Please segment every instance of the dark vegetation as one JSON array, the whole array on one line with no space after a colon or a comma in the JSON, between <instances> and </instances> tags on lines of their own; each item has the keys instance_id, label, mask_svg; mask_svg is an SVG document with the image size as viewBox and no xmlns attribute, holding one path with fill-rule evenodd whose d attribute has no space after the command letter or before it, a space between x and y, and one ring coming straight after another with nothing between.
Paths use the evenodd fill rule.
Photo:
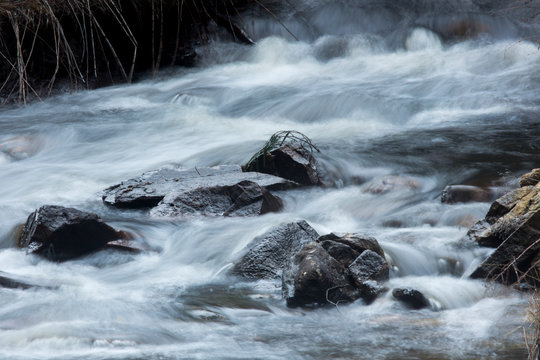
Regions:
<instances>
[{"instance_id":1,"label":"dark vegetation","mask_svg":"<svg viewBox=\"0 0 540 360\"><path fill-rule=\"evenodd\" d=\"M22 103L49 95L56 89L88 89L120 82L131 83L140 73L151 71L154 75L160 68L177 65L192 65L195 57L194 46L208 41L208 25L213 24L228 31L236 40L251 44L251 40L241 26L240 9L255 5L249 0L0 0L0 103L15 101Z\"/></svg>"}]
</instances>

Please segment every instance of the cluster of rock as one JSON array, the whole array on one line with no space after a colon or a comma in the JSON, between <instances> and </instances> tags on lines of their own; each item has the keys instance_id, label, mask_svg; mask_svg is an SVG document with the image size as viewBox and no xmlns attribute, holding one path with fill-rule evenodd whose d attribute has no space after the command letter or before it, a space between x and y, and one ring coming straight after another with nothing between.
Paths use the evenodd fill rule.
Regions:
<instances>
[{"instance_id":1,"label":"cluster of rock","mask_svg":"<svg viewBox=\"0 0 540 360\"><path fill-rule=\"evenodd\" d=\"M361 298L368 303L372 302L384 289L383 283L389 279L389 265L385 259L383 251L376 239L356 234L348 234L340 235L332 234L320 236L305 220L293 223L280 225L252 241L246 252L234 266L232 271L235 275L250 279L281 279L283 296L289 307L313 306L351 302Z\"/></svg>"},{"instance_id":2,"label":"cluster of rock","mask_svg":"<svg viewBox=\"0 0 540 360\"><path fill-rule=\"evenodd\" d=\"M486 259L471 274L471 278L488 279L498 281L506 284L525 283L537 286L540 280L540 169L535 169L521 178L520 187L506 194L494 201L484 219L480 221L468 232L467 237L481 246L495 248L492 254Z\"/></svg>"},{"instance_id":3,"label":"cluster of rock","mask_svg":"<svg viewBox=\"0 0 540 360\"><path fill-rule=\"evenodd\" d=\"M244 171L240 166L231 165L203 168L179 169L165 168L147 173L108 188L103 193L103 202L107 205L120 208L149 209L150 216L161 218L174 218L190 216L253 216L280 211L283 207L283 201L277 196L273 195L270 191L291 189L301 185L318 184L318 180L313 183L306 182L304 178L308 174L311 179L319 179L313 156L302 148L286 144L273 151L287 153L291 156L279 155L272 163L272 172L279 173L282 177L262 172ZM51 261L63 261L79 257L101 249L113 249L135 252L142 251L144 247L132 241L133 236L126 232L117 230L106 224L95 214L58 206L45 205L32 213L22 228L16 241L17 246ZM270 169L262 169L269 173Z\"/></svg>"}]
</instances>

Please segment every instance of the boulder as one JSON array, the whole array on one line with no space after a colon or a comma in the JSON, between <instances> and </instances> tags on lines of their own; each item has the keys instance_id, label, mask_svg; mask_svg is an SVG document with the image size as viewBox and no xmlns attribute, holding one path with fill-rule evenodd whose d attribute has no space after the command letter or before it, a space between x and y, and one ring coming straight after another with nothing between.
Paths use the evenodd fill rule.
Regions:
<instances>
[{"instance_id":1,"label":"boulder","mask_svg":"<svg viewBox=\"0 0 540 360\"><path fill-rule=\"evenodd\" d=\"M297 187L297 183L271 175L254 172L243 172L240 166L227 165L207 168L177 169L162 169L143 174L137 178L128 180L104 190L103 201L110 206L129 208L155 208L152 213L156 216L177 216L189 214L222 215L249 215L262 214L273 211L279 211L282 207L282 200L272 195L268 190L280 190Z\"/></svg>"},{"instance_id":2,"label":"boulder","mask_svg":"<svg viewBox=\"0 0 540 360\"><path fill-rule=\"evenodd\" d=\"M383 282L389 280L389 266L385 259L376 253L370 250L366 250L347 267L356 284L359 285L367 281L372 280Z\"/></svg>"},{"instance_id":3,"label":"boulder","mask_svg":"<svg viewBox=\"0 0 540 360\"><path fill-rule=\"evenodd\" d=\"M371 303L381 292L385 290L381 283L389 279L389 266L376 240L372 238L355 238L355 234L347 234L340 237L334 234L330 234L320 237L316 242L305 245L290 262L283 276L283 293L289 306L308 306L330 304L335 304L339 302L350 302L361 298L367 303ZM367 248L368 246L380 252L383 256Z\"/></svg>"},{"instance_id":4,"label":"boulder","mask_svg":"<svg viewBox=\"0 0 540 360\"><path fill-rule=\"evenodd\" d=\"M303 247L291 260L283 273L282 282L282 288L283 294L288 306L292 307L305 306L316 306L354 301L359 296L356 290L345 275L345 269L339 262L329 255L319 242L311 242Z\"/></svg>"},{"instance_id":5,"label":"boulder","mask_svg":"<svg viewBox=\"0 0 540 360\"><path fill-rule=\"evenodd\" d=\"M520 187L531 186L535 186L539 181L540 183L540 168L536 168L531 171L531 172L524 174L521 178L519 183Z\"/></svg>"},{"instance_id":6,"label":"boulder","mask_svg":"<svg viewBox=\"0 0 540 360\"><path fill-rule=\"evenodd\" d=\"M428 299L419 291L414 289L406 288L397 288L392 291L393 297L400 301L409 308L417 310L425 308L430 307L430 303Z\"/></svg>"},{"instance_id":7,"label":"boulder","mask_svg":"<svg viewBox=\"0 0 540 360\"><path fill-rule=\"evenodd\" d=\"M271 194L267 190L263 193L263 188L253 181L245 180L232 185L215 186L191 189L186 191L176 190L165 196L163 200L155 207L150 212L151 216L160 217L178 217L190 215L219 216L249 216L260 215L272 211L280 211L283 205L281 199Z\"/></svg>"},{"instance_id":8,"label":"boulder","mask_svg":"<svg viewBox=\"0 0 540 360\"><path fill-rule=\"evenodd\" d=\"M359 254L366 250L370 250L376 253L380 256L384 258L384 251L375 238L360 234L356 233L349 233L341 234L331 233L326 235L319 237L318 241L322 243L326 241L338 242L351 248Z\"/></svg>"},{"instance_id":9,"label":"boulder","mask_svg":"<svg viewBox=\"0 0 540 360\"><path fill-rule=\"evenodd\" d=\"M80 211L76 209L46 205L33 212L29 217L17 241L18 248L26 248L28 252L42 256L50 260L59 261L71 259L95 251L111 241L125 237L125 233L117 231L102 221L96 214Z\"/></svg>"},{"instance_id":10,"label":"boulder","mask_svg":"<svg viewBox=\"0 0 540 360\"><path fill-rule=\"evenodd\" d=\"M449 185L444 188L441 197L441 202L449 204L476 202L488 202L496 199L508 191L506 188L492 187L484 189L480 187L467 185Z\"/></svg>"},{"instance_id":11,"label":"boulder","mask_svg":"<svg viewBox=\"0 0 540 360\"><path fill-rule=\"evenodd\" d=\"M530 186L518 189L513 192L494 202L483 223L477 226L484 229L477 233L469 233L469 237L473 240L484 246L496 247L495 251L477 268L471 274L472 278L492 279L509 284L519 281L527 281L538 282L529 273L537 267L534 260L538 255L540 248L540 183L534 187Z\"/></svg>"},{"instance_id":12,"label":"boulder","mask_svg":"<svg viewBox=\"0 0 540 360\"><path fill-rule=\"evenodd\" d=\"M254 239L248 247L247 251L237 263L233 267L232 273L239 276L251 279L277 279L281 277L283 269L291 258L306 244L316 240L319 236L315 230L305 221L302 221L280 225L272 229L261 236Z\"/></svg>"},{"instance_id":13,"label":"boulder","mask_svg":"<svg viewBox=\"0 0 540 360\"><path fill-rule=\"evenodd\" d=\"M245 167L244 171L256 171L281 177L303 185L323 185L321 167L311 151L299 144L292 143L288 143L271 151L260 155L252 161Z\"/></svg>"}]
</instances>

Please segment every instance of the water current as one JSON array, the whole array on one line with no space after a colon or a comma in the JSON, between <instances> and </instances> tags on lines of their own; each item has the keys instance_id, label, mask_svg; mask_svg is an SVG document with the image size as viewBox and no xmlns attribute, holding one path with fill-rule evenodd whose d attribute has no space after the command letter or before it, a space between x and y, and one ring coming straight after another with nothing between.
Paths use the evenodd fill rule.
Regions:
<instances>
[{"instance_id":1,"label":"water current","mask_svg":"<svg viewBox=\"0 0 540 360\"><path fill-rule=\"evenodd\" d=\"M539 165L540 55L537 44L528 40L535 30L524 18L494 11L467 1L356 2L355 1L298 1L294 7L270 9L282 24L267 14L246 12L246 27L258 43L251 47L235 44L223 33L199 50L199 67L164 71L157 77L133 84L57 96L28 106L0 109L0 143L21 142L25 149L14 156L0 152L0 271L57 286L28 290L0 288L0 359L462 359L525 359L528 295L467 277L467 271L490 251L462 243L468 226L485 215L490 203L442 204L439 197L446 184L516 187L518 176ZM194 218L169 221L151 219L146 211L109 209L102 204L100 191L113 184L163 166L207 166L244 163L277 130L298 129L320 147L322 160L338 178L337 186L280 192L286 206L282 213L246 218ZM252 239L278 224L305 218L319 233L358 232L377 237L393 266L388 287L415 287L431 299L431 309L410 311L387 294L368 306L361 302L314 310L288 309L281 297L280 281L242 282L224 272ZM106 251L63 263L52 263L14 248L13 232L38 206L57 204L95 212L116 228L129 230L153 250L137 255ZM413 180L415 187L398 187L382 195L365 191L389 174ZM466 34L455 29L469 23Z\"/></svg>"}]
</instances>

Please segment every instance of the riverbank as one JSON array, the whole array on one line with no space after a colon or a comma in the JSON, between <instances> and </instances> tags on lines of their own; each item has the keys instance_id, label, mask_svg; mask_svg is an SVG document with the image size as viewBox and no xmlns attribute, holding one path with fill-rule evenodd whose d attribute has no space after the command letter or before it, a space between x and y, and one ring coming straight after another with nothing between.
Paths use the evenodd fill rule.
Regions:
<instances>
[{"instance_id":1,"label":"riverbank","mask_svg":"<svg viewBox=\"0 0 540 360\"><path fill-rule=\"evenodd\" d=\"M232 39L247 43L251 41L237 18L240 10L248 4L246 0L145 0L141 1L115 0L77 0L73 1L39 0L12 1L4 0L0 2L0 97L0 104L12 101L23 103L49 96L55 90L91 89L117 83L130 83L143 73L150 72L154 75L161 68L178 65L190 66L194 64L196 56L194 46L207 42L209 37L209 23L230 32Z\"/></svg>"}]
</instances>

